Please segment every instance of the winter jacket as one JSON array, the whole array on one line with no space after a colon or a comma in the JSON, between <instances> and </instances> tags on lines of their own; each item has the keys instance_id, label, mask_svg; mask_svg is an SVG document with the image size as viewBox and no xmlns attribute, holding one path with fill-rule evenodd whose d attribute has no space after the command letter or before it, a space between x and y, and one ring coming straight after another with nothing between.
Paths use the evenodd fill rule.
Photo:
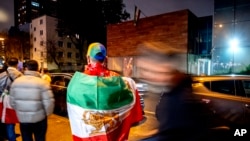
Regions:
<instances>
[{"instance_id":1,"label":"winter jacket","mask_svg":"<svg viewBox=\"0 0 250 141\"><path fill-rule=\"evenodd\" d=\"M13 80L14 80L18 77L22 75L22 73L15 68L13 67L8 67L7 70L9 74L12 79Z\"/></svg>"},{"instance_id":2,"label":"winter jacket","mask_svg":"<svg viewBox=\"0 0 250 141\"><path fill-rule=\"evenodd\" d=\"M10 90L10 103L11 105L16 111L18 118L21 123L35 123L45 119L45 117L53 113L54 107L54 98L50 85L46 82L47 81L42 79L39 73L40 72L32 71L25 71L23 76L20 77L15 80L12 84Z\"/></svg>"},{"instance_id":3,"label":"winter jacket","mask_svg":"<svg viewBox=\"0 0 250 141\"><path fill-rule=\"evenodd\" d=\"M0 75L0 96L3 91L6 86L9 91L9 88L12 82L18 77L22 76L22 73L15 68L13 67L8 67L6 71L3 71ZM6 82L6 78L8 77L9 74L9 80L8 78ZM8 75L7 73L8 71Z\"/></svg>"}]
</instances>

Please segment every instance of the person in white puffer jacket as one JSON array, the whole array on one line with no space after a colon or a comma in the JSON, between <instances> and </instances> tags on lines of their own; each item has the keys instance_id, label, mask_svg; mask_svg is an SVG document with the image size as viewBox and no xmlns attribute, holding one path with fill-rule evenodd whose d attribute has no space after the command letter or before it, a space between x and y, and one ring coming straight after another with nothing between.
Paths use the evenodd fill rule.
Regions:
<instances>
[{"instance_id":1,"label":"person in white puffer jacket","mask_svg":"<svg viewBox=\"0 0 250 141\"><path fill-rule=\"evenodd\" d=\"M50 85L46 81L42 79L40 75L37 61L31 60L26 62L26 70L24 71L24 75L16 79L12 84L10 90L10 101L11 105L16 111L20 124L20 128L22 140L29 141L33 141L32 137L34 133L35 141L45 141L46 137L47 125L47 116L53 113L54 107L54 96L51 89Z\"/></svg>"}]
</instances>

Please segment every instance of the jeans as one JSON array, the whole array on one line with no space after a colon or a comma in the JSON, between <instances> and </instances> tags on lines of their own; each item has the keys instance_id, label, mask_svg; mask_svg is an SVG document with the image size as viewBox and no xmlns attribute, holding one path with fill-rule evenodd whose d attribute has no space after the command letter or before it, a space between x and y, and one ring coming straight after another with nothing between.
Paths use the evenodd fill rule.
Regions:
<instances>
[{"instance_id":1,"label":"jeans","mask_svg":"<svg viewBox=\"0 0 250 141\"><path fill-rule=\"evenodd\" d=\"M34 134L35 140L36 141L44 141L46 140L47 124L47 118L46 118L41 121L34 123L20 123L20 129L22 137L22 141L33 141L32 135Z\"/></svg>"},{"instance_id":2,"label":"jeans","mask_svg":"<svg viewBox=\"0 0 250 141\"><path fill-rule=\"evenodd\" d=\"M15 124L8 124L4 125L6 126L6 131L7 137L9 141L16 141L15 127Z\"/></svg>"}]
</instances>

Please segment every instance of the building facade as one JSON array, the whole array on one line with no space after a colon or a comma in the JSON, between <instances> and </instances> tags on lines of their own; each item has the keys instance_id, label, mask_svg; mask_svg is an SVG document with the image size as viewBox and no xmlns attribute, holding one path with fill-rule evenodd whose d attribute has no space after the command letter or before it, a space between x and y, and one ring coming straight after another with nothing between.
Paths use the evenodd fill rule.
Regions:
<instances>
[{"instance_id":1,"label":"building facade","mask_svg":"<svg viewBox=\"0 0 250 141\"><path fill-rule=\"evenodd\" d=\"M197 22L198 18L194 14L188 10L182 10L178 11L139 19L136 25L134 25L134 21L130 21L112 25L108 25L107 34L107 41L108 63L108 67L113 70L122 71L123 63L123 58L127 58L131 57L135 60L141 54L137 48L137 47L145 42L162 42L166 45L166 49L169 48L174 48L180 51L181 56L180 60L180 69L188 73L195 74L198 72L198 68L197 58L198 60L196 49L197 51L197 40L196 40L198 33ZM134 67L133 72L134 77L136 77L138 70Z\"/></svg>"},{"instance_id":2,"label":"building facade","mask_svg":"<svg viewBox=\"0 0 250 141\"><path fill-rule=\"evenodd\" d=\"M55 70L59 69L63 71L67 71L78 70L77 62L79 62L79 52L74 45L70 39L64 36L60 36L56 31L57 20L56 18L45 15L40 17L33 19L30 25L30 36L31 48L30 52L31 56L30 58L38 61L40 65L41 68L47 68L50 70Z\"/></svg>"},{"instance_id":3,"label":"building facade","mask_svg":"<svg viewBox=\"0 0 250 141\"><path fill-rule=\"evenodd\" d=\"M33 19L46 14L47 15L54 17L56 16L56 0L14 0L14 16L15 26L17 26L17 27L24 24L31 23L32 19Z\"/></svg>"},{"instance_id":4,"label":"building facade","mask_svg":"<svg viewBox=\"0 0 250 141\"><path fill-rule=\"evenodd\" d=\"M212 57L212 74L235 73L239 73L245 70L250 64L250 60L249 56L250 46L250 0L214 0L213 33Z\"/></svg>"}]
</instances>

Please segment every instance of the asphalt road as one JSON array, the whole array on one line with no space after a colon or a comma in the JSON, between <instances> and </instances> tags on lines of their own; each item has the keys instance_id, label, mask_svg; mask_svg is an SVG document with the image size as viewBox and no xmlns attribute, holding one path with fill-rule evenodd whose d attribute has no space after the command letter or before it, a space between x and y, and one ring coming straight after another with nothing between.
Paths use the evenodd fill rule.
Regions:
<instances>
[{"instance_id":1,"label":"asphalt road","mask_svg":"<svg viewBox=\"0 0 250 141\"><path fill-rule=\"evenodd\" d=\"M144 97L143 95L145 105L144 112L145 112L144 119L139 125L132 127L130 133L129 137L129 141L139 141L139 140L147 137L153 130L157 128L158 124L158 123L155 117L155 107L159 101L160 95L161 94L151 93L147 92L149 93L144 93Z\"/></svg>"}]
</instances>

